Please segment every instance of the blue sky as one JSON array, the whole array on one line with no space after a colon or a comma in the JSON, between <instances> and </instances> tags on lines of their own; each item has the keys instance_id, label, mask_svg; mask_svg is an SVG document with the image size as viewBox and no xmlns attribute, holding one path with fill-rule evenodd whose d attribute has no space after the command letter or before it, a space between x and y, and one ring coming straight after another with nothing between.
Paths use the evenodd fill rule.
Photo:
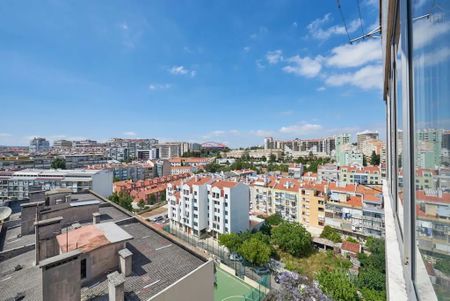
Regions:
<instances>
[{"instance_id":1,"label":"blue sky","mask_svg":"<svg viewBox=\"0 0 450 301\"><path fill-rule=\"evenodd\" d=\"M154 137L163 140L211 141L224 142L232 146L261 144L264 136L270 135L281 139L326 136L342 132L355 132L367 129L384 131L384 103L381 96L381 48L379 39L372 39L350 46L335 1L283 1L224 1L54 1L1 1L0 6L0 145L26 145L31 136L44 136L51 140L89 138L103 140L113 137ZM356 1L341 1L350 36L355 37L361 34ZM378 11L376 0L360 0L364 32L375 27Z\"/></svg>"}]
</instances>

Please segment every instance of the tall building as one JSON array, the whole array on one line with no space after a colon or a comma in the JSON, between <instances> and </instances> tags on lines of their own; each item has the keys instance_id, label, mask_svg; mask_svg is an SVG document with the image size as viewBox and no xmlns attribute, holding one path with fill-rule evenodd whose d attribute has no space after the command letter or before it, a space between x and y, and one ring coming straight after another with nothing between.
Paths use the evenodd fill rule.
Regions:
<instances>
[{"instance_id":1,"label":"tall building","mask_svg":"<svg viewBox=\"0 0 450 301\"><path fill-rule=\"evenodd\" d=\"M364 132L357 133L357 145L360 150L362 150L362 146L364 141L369 140L378 140L379 138L379 133L376 131L371 131L365 130L367 131L362 131Z\"/></svg>"},{"instance_id":2,"label":"tall building","mask_svg":"<svg viewBox=\"0 0 450 301\"><path fill-rule=\"evenodd\" d=\"M181 156L181 151L182 151L181 147L181 143L175 142L168 142L166 143L162 143L157 145L158 150L159 154L159 158L163 160L167 160L172 158Z\"/></svg>"},{"instance_id":3,"label":"tall building","mask_svg":"<svg viewBox=\"0 0 450 301\"><path fill-rule=\"evenodd\" d=\"M68 140L63 140L64 139L60 140L55 140L53 143L53 147L56 148L71 148L72 146L72 142Z\"/></svg>"},{"instance_id":4,"label":"tall building","mask_svg":"<svg viewBox=\"0 0 450 301\"><path fill-rule=\"evenodd\" d=\"M50 145L49 141L44 138L39 137L35 137L30 141L29 150L30 153L41 153L46 152L50 150Z\"/></svg>"},{"instance_id":5,"label":"tall building","mask_svg":"<svg viewBox=\"0 0 450 301\"><path fill-rule=\"evenodd\" d=\"M335 152L336 162L340 165L346 165L345 160L345 152L348 148L348 146L351 142L351 135L349 134L340 134L342 135L337 135L335 138Z\"/></svg>"},{"instance_id":6,"label":"tall building","mask_svg":"<svg viewBox=\"0 0 450 301\"><path fill-rule=\"evenodd\" d=\"M169 217L171 221L171 226L197 236L208 233L216 237L220 234L229 233L236 233L243 232L249 229L249 199L250 195L248 186L240 182L236 182L220 180L215 180L205 177L203 178L193 177L189 180L180 182L179 184L168 184L166 195L169 203Z\"/></svg>"}]
</instances>

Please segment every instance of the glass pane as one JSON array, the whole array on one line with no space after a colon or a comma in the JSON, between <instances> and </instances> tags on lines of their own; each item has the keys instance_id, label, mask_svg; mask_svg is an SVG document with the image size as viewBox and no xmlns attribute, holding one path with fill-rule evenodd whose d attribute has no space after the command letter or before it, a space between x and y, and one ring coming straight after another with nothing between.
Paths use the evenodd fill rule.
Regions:
<instances>
[{"instance_id":1,"label":"glass pane","mask_svg":"<svg viewBox=\"0 0 450 301\"><path fill-rule=\"evenodd\" d=\"M416 242L419 249L415 263L415 282L420 296L424 292L423 288L432 283L439 300L447 300L450 292L450 192L449 177L450 173L449 164L450 94L450 1L444 1L420 0L413 3L413 79L414 95L415 159L416 219Z\"/></svg>"},{"instance_id":2,"label":"glass pane","mask_svg":"<svg viewBox=\"0 0 450 301\"><path fill-rule=\"evenodd\" d=\"M396 144L397 174L397 213L401 230L403 232L403 170L403 126L402 128L403 121L402 116L403 112L402 107L402 83L401 56L400 52L401 48L401 45L398 45L397 49L396 64L396 76L397 83L396 111L397 109L396 116Z\"/></svg>"}]
</instances>

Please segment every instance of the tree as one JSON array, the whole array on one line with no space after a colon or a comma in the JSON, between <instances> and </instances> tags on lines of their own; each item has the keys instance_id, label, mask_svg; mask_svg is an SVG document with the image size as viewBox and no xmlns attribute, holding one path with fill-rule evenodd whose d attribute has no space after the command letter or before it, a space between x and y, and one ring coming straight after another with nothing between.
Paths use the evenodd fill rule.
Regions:
<instances>
[{"instance_id":1,"label":"tree","mask_svg":"<svg viewBox=\"0 0 450 301\"><path fill-rule=\"evenodd\" d=\"M61 158L56 158L52 161L51 166L51 168L54 169L66 169L66 163L65 159Z\"/></svg>"},{"instance_id":2,"label":"tree","mask_svg":"<svg viewBox=\"0 0 450 301\"><path fill-rule=\"evenodd\" d=\"M148 199L148 203L151 205L153 205L157 203L157 199L155 194L151 194Z\"/></svg>"},{"instance_id":3,"label":"tree","mask_svg":"<svg viewBox=\"0 0 450 301\"><path fill-rule=\"evenodd\" d=\"M268 216L265 221L270 225L275 226L273 225L278 225L283 222L283 219L281 215L277 213L274 214L269 216Z\"/></svg>"},{"instance_id":4,"label":"tree","mask_svg":"<svg viewBox=\"0 0 450 301\"><path fill-rule=\"evenodd\" d=\"M166 192L164 189L160 194L160 202L165 202L166 200Z\"/></svg>"},{"instance_id":5,"label":"tree","mask_svg":"<svg viewBox=\"0 0 450 301\"><path fill-rule=\"evenodd\" d=\"M270 154L269 161L267 162L272 163L276 161L276 158L275 154Z\"/></svg>"},{"instance_id":6,"label":"tree","mask_svg":"<svg viewBox=\"0 0 450 301\"><path fill-rule=\"evenodd\" d=\"M113 182L117 182L122 180L118 177L114 177L113 180Z\"/></svg>"},{"instance_id":7,"label":"tree","mask_svg":"<svg viewBox=\"0 0 450 301\"><path fill-rule=\"evenodd\" d=\"M261 161L266 162L267 160L266 156L262 156L261 159Z\"/></svg>"},{"instance_id":8,"label":"tree","mask_svg":"<svg viewBox=\"0 0 450 301\"><path fill-rule=\"evenodd\" d=\"M266 243L259 239L255 235L248 240L245 240L239 248L239 254L245 258L246 260L255 265L259 266L267 264L269 262L272 251L271 247Z\"/></svg>"},{"instance_id":9,"label":"tree","mask_svg":"<svg viewBox=\"0 0 450 301\"><path fill-rule=\"evenodd\" d=\"M365 155L363 155L363 166L367 166L367 159Z\"/></svg>"},{"instance_id":10,"label":"tree","mask_svg":"<svg viewBox=\"0 0 450 301\"><path fill-rule=\"evenodd\" d=\"M449 276L450 276L450 260L445 258L438 258L434 267Z\"/></svg>"},{"instance_id":11,"label":"tree","mask_svg":"<svg viewBox=\"0 0 450 301\"><path fill-rule=\"evenodd\" d=\"M145 205L145 201L141 199L140 201L139 199L138 206L141 210L144 209Z\"/></svg>"},{"instance_id":12,"label":"tree","mask_svg":"<svg viewBox=\"0 0 450 301\"><path fill-rule=\"evenodd\" d=\"M317 276L317 280L319 281L320 287L324 292L334 300L351 301L358 300L357 288L352 282L346 272L342 270L337 269L335 270L321 270Z\"/></svg>"},{"instance_id":13,"label":"tree","mask_svg":"<svg viewBox=\"0 0 450 301\"><path fill-rule=\"evenodd\" d=\"M372 267L368 268L363 269L359 272L357 281L358 287L372 289L378 291L384 291L385 289L385 275L378 269L376 269Z\"/></svg>"},{"instance_id":14,"label":"tree","mask_svg":"<svg viewBox=\"0 0 450 301\"><path fill-rule=\"evenodd\" d=\"M341 236L337 230L328 225L326 225L322 231L321 235L319 236L322 238L328 239L334 242L334 243L338 243L342 241L342 240Z\"/></svg>"},{"instance_id":15,"label":"tree","mask_svg":"<svg viewBox=\"0 0 450 301\"><path fill-rule=\"evenodd\" d=\"M228 234L223 234L219 235L219 239L218 240L220 245L225 246L230 252L235 253L237 252L240 247L242 243L242 240L239 234L235 233L226 233Z\"/></svg>"},{"instance_id":16,"label":"tree","mask_svg":"<svg viewBox=\"0 0 450 301\"><path fill-rule=\"evenodd\" d=\"M359 243L358 240L350 236L346 238L346 241L354 243Z\"/></svg>"},{"instance_id":17,"label":"tree","mask_svg":"<svg viewBox=\"0 0 450 301\"><path fill-rule=\"evenodd\" d=\"M377 167L380 163L380 155L378 155L374 152L376 151L372 151L370 162L371 165L376 165Z\"/></svg>"},{"instance_id":18,"label":"tree","mask_svg":"<svg viewBox=\"0 0 450 301\"><path fill-rule=\"evenodd\" d=\"M279 226L272 228L272 237L273 243L277 245L282 250L294 256L300 257L306 255L310 253L312 249L312 243L311 234L301 225L297 223L286 222L282 222Z\"/></svg>"}]
</instances>

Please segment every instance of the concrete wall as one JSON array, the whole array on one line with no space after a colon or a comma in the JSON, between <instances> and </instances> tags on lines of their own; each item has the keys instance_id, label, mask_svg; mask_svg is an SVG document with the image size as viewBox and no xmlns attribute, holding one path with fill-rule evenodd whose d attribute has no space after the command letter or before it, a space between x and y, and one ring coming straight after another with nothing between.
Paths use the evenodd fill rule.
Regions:
<instances>
[{"instance_id":1,"label":"concrete wall","mask_svg":"<svg viewBox=\"0 0 450 301\"><path fill-rule=\"evenodd\" d=\"M66 202L66 196L70 201L72 192L63 192L59 193L53 193L47 196L46 199L46 205L55 205L56 203L56 201L61 200L61 202Z\"/></svg>"},{"instance_id":2,"label":"concrete wall","mask_svg":"<svg viewBox=\"0 0 450 301\"><path fill-rule=\"evenodd\" d=\"M118 251L126 247L124 242L108 245L95 250L87 254L86 253L86 257L82 257L87 259L87 278L82 280L84 282L88 281L96 277L104 274L109 271L119 269L119 258Z\"/></svg>"},{"instance_id":3,"label":"concrete wall","mask_svg":"<svg viewBox=\"0 0 450 301\"><path fill-rule=\"evenodd\" d=\"M243 232L249 229L249 212L250 192L249 187L243 183L239 183L239 184L232 188L230 194L228 204L229 202L230 218L230 232Z\"/></svg>"},{"instance_id":4,"label":"concrete wall","mask_svg":"<svg viewBox=\"0 0 450 301\"><path fill-rule=\"evenodd\" d=\"M113 184L113 172L110 170L104 170L92 176L92 190L104 197L108 197L112 194Z\"/></svg>"},{"instance_id":5,"label":"concrete wall","mask_svg":"<svg viewBox=\"0 0 450 301\"><path fill-rule=\"evenodd\" d=\"M210 301L214 299L214 278L213 261L209 261L204 264L171 285L156 295L149 299L153 301L162 301L185 300Z\"/></svg>"},{"instance_id":6,"label":"concrete wall","mask_svg":"<svg viewBox=\"0 0 450 301\"><path fill-rule=\"evenodd\" d=\"M80 257L75 257L70 260L55 266L50 266L42 267L42 300L54 300L75 301L79 301L81 298L80 273Z\"/></svg>"},{"instance_id":7,"label":"concrete wall","mask_svg":"<svg viewBox=\"0 0 450 301\"><path fill-rule=\"evenodd\" d=\"M43 208L44 204L43 202L39 203L30 203L22 204L21 217L22 222L21 227L21 234L24 235L34 233L35 230L34 225L35 220L36 216L36 211L40 211ZM37 210L36 207L40 207Z\"/></svg>"},{"instance_id":8,"label":"concrete wall","mask_svg":"<svg viewBox=\"0 0 450 301\"><path fill-rule=\"evenodd\" d=\"M63 222L62 220L63 225L68 225L72 224L76 222L92 222L92 214L99 211L99 204L93 204L91 205L75 206L73 207L71 206L57 210L46 212L41 213L41 220L61 216L63 217Z\"/></svg>"}]
</instances>

